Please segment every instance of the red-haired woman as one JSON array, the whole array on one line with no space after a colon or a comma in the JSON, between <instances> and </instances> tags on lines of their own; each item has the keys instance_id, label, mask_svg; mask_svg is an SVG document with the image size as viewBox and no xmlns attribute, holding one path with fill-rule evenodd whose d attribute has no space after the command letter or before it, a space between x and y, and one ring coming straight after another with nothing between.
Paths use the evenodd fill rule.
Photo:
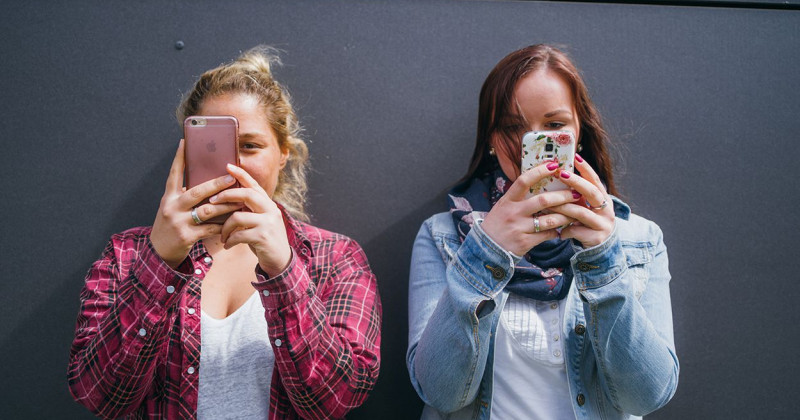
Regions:
<instances>
[{"instance_id":1,"label":"red-haired woman","mask_svg":"<svg viewBox=\"0 0 800 420\"><path fill-rule=\"evenodd\" d=\"M651 412L667 404L677 388L679 367L673 341L667 253L659 226L632 213L628 206L616 198L606 132L577 70L564 53L548 45L534 45L514 52L501 60L487 77L480 94L477 142L467 174L449 193L450 211L435 215L424 222L414 243L409 288L409 346L406 361L415 390L426 404L423 419L631 419ZM547 162L520 173L521 139L527 131L571 131L581 152L575 156L575 173L561 170L557 163ZM529 195L530 188L549 178L556 178L569 188Z\"/></svg>"}]
</instances>

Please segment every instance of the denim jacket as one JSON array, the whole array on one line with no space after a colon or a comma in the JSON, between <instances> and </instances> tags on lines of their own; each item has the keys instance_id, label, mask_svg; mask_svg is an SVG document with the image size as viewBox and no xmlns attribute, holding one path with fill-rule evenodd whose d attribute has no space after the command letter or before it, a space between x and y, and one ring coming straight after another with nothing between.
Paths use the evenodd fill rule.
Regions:
<instances>
[{"instance_id":1,"label":"denim jacket","mask_svg":"<svg viewBox=\"0 0 800 420\"><path fill-rule=\"evenodd\" d=\"M605 242L587 249L577 247L571 261L574 277L568 296L564 299L565 313L562 332L569 389L576 419L630 419L647 414L665 405L677 389L679 365L674 348L667 253L660 230L656 224L631 213L627 205L614 197L615 230ZM492 400L494 335L509 292L504 291L519 258L506 251L488 237L477 221L462 244L450 213L439 213L424 222L414 242L409 283L409 344L406 361L413 386L425 404L422 419L490 419Z\"/></svg>"}]
</instances>

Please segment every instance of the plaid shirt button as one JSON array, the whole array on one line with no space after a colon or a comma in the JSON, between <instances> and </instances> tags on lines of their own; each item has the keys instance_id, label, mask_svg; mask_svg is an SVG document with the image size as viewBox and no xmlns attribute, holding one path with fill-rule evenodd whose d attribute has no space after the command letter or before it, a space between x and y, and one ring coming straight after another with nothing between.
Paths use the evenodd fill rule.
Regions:
<instances>
[{"instance_id":1,"label":"plaid shirt button","mask_svg":"<svg viewBox=\"0 0 800 420\"><path fill-rule=\"evenodd\" d=\"M143 337L146 335L146 330L143 328L141 328L138 332L139 335Z\"/></svg>"},{"instance_id":2,"label":"plaid shirt button","mask_svg":"<svg viewBox=\"0 0 800 420\"><path fill-rule=\"evenodd\" d=\"M280 339L276 339L274 342L276 347L280 347L282 345L282 341Z\"/></svg>"},{"instance_id":3,"label":"plaid shirt button","mask_svg":"<svg viewBox=\"0 0 800 420\"><path fill-rule=\"evenodd\" d=\"M202 270L200 270L199 268L197 269L193 272L197 275L198 275L202 274Z\"/></svg>"},{"instance_id":4,"label":"plaid shirt button","mask_svg":"<svg viewBox=\"0 0 800 420\"><path fill-rule=\"evenodd\" d=\"M194 374L195 370L195 368L194 367L190 367L187 369L187 373L190 374Z\"/></svg>"},{"instance_id":5,"label":"plaid shirt button","mask_svg":"<svg viewBox=\"0 0 800 420\"><path fill-rule=\"evenodd\" d=\"M170 294L174 293L175 289L175 287L171 285L166 287L166 291L169 295Z\"/></svg>"},{"instance_id":6,"label":"plaid shirt button","mask_svg":"<svg viewBox=\"0 0 800 420\"><path fill-rule=\"evenodd\" d=\"M213 258L206 256L208 257L205 257L203 261L208 264L209 263L211 263L212 259Z\"/></svg>"},{"instance_id":7,"label":"plaid shirt button","mask_svg":"<svg viewBox=\"0 0 800 420\"><path fill-rule=\"evenodd\" d=\"M263 290L262 293L265 296L269 296L270 294L268 290Z\"/></svg>"}]
</instances>

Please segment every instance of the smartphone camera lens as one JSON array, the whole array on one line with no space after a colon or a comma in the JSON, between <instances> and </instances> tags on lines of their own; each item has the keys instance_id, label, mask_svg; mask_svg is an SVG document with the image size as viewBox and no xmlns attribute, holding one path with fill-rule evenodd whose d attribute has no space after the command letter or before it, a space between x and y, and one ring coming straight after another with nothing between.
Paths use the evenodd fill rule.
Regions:
<instances>
[{"instance_id":1,"label":"smartphone camera lens","mask_svg":"<svg viewBox=\"0 0 800 420\"><path fill-rule=\"evenodd\" d=\"M195 119L191 120L191 125L197 125L197 120L193 120Z\"/></svg>"},{"instance_id":2,"label":"smartphone camera lens","mask_svg":"<svg viewBox=\"0 0 800 420\"><path fill-rule=\"evenodd\" d=\"M554 148L554 145L551 143L547 143L545 146L545 151L548 152L552 152Z\"/></svg>"}]
</instances>

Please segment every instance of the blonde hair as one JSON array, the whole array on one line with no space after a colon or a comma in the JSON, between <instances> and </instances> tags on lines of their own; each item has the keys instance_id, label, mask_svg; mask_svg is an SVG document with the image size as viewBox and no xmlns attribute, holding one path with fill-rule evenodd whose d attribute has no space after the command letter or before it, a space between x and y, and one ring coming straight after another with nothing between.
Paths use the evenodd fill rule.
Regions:
<instances>
[{"instance_id":1,"label":"blonde hair","mask_svg":"<svg viewBox=\"0 0 800 420\"><path fill-rule=\"evenodd\" d=\"M258 99L277 138L278 144L282 151L288 151L288 158L285 166L280 172L277 186L272 199L282 205L293 217L305 221L309 221L305 209L307 186L306 176L308 157L308 150L306 144L299 136L301 129L290 101L290 96L286 89L272 77L271 66L282 65L275 48L265 46L258 46L243 53L234 61L209 70L202 74L190 92L186 94L175 113L181 126L186 117L197 114L205 99L222 95L240 93L252 95Z\"/></svg>"}]
</instances>

